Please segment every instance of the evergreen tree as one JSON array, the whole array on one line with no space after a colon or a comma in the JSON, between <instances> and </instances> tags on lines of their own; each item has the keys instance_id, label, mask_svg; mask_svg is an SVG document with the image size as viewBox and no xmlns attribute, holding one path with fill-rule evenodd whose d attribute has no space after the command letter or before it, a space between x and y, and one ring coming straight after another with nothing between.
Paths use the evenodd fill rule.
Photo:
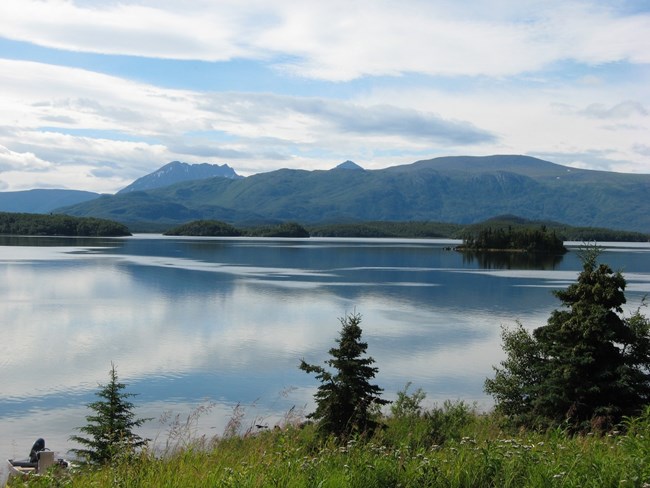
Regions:
<instances>
[{"instance_id":1,"label":"evergreen tree","mask_svg":"<svg viewBox=\"0 0 650 488\"><path fill-rule=\"evenodd\" d=\"M146 445L149 439L144 439L133 433L133 429L140 426L145 422L152 419L136 419L133 411L134 405L126 399L136 394L123 392L126 385L119 382L115 366L112 362L109 374L110 381L107 385L101 385L96 395L102 399L87 405L94 413L86 417L88 424L77 429L90 437L71 436L70 440L77 442L87 447L83 449L72 449L73 452L90 462L100 464L110 462L117 456L131 452L135 449Z\"/></svg>"},{"instance_id":2,"label":"evergreen tree","mask_svg":"<svg viewBox=\"0 0 650 488\"><path fill-rule=\"evenodd\" d=\"M650 321L637 310L631 317L622 317L622 306L626 301L624 293L626 282L620 272L613 272L609 266L597 263L598 249L586 250L582 255L583 269L576 282L564 290L554 292L566 308L553 311L545 326L535 329L531 334L520 326L515 331L503 331L504 347L507 357L496 370L495 378L486 380L485 390L496 399L496 408L520 423L558 425L565 422L575 429L609 426L620 421L623 416L637 414L650 400Z\"/></svg>"},{"instance_id":3,"label":"evergreen tree","mask_svg":"<svg viewBox=\"0 0 650 488\"><path fill-rule=\"evenodd\" d=\"M316 373L316 377L321 383L315 395L317 409L307 417L317 420L320 433L327 435L334 435L343 439L355 432L371 432L378 426L373 414L377 408L390 402L380 398L381 388L370 383L379 369L372 366L375 360L371 357L361 357L366 353L367 343L361 341L362 330L359 325L362 317L358 314L351 314L339 319L342 325L340 336L336 341L338 345L328 351L332 358L324 362L335 371L331 372L320 366L311 365L302 360L299 368L308 373Z\"/></svg>"}]
</instances>

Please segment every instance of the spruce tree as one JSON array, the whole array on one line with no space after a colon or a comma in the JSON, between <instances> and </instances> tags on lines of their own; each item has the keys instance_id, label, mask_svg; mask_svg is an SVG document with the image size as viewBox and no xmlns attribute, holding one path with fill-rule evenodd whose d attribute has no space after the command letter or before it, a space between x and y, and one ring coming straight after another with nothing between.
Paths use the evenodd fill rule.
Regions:
<instances>
[{"instance_id":1,"label":"spruce tree","mask_svg":"<svg viewBox=\"0 0 650 488\"><path fill-rule=\"evenodd\" d=\"M133 433L133 429L140 426L145 422L152 419L136 419L133 410L134 406L128 399L136 394L123 392L127 385L119 382L115 366L112 362L108 384L100 386L100 390L95 394L102 399L87 405L94 413L85 417L88 425L76 429L90 437L73 436L69 439L86 447L81 449L73 449L72 451L89 462L99 464L111 462L115 457L130 453L134 450L145 445L150 439L144 439Z\"/></svg>"},{"instance_id":2,"label":"spruce tree","mask_svg":"<svg viewBox=\"0 0 650 488\"><path fill-rule=\"evenodd\" d=\"M370 383L379 369L372 366L375 360L371 357L361 357L366 353L367 343L361 341L362 330L360 327L361 315L354 313L339 319L342 326L339 337L336 341L339 347L330 348L329 353L332 358L324 362L334 371L329 371L320 366L311 365L302 360L299 368L308 373L316 373L316 377L321 383L315 395L317 409L307 417L317 420L318 430L325 435L333 435L343 440L353 433L370 433L379 425L375 419L376 409L390 402L381 398L380 394L383 390L378 386Z\"/></svg>"},{"instance_id":3,"label":"spruce tree","mask_svg":"<svg viewBox=\"0 0 650 488\"><path fill-rule=\"evenodd\" d=\"M504 347L507 357L496 370L495 378L486 380L485 389L495 398L497 410L524 424L565 425L577 430L610 426L620 421L623 416L638 414L650 400L650 321L637 310L631 317L624 317L622 307L626 301L624 293L626 281L620 272L615 272L607 265L597 263L599 250L594 248L582 253L583 269L576 282L564 290L553 292L563 303L563 309L553 311L545 326L535 329L532 335L521 326L513 331L503 331Z\"/></svg>"}]
</instances>

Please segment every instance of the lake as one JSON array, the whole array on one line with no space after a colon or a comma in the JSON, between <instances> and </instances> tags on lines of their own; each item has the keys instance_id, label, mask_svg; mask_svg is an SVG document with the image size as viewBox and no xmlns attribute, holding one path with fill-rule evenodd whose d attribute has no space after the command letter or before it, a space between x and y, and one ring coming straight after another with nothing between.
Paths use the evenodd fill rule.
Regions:
<instances>
[{"instance_id":1,"label":"lake","mask_svg":"<svg viewBox=\"0 0 650 488\"><path fill-rule=\"evenodd\" d=\"M376 380L389 400L409 382L426 392L428 405L459 398L489 409L492 400L483 393L483 381L501 359L500 330L519 321L530 329L542 325L559 302L550 292L574 281L581 267L578 255L579 243L568 243L571 251L563 257L531 261L522 256L469 258L450 249L457 240L326 239L172 238L149 234L117 239L95 239L36 237L0 237L1 316L0 393L0 457L25 457L35 438L44 437L50 449L63 453L73 446L68 439L85 420L99 383L106 384L112 361L134 397L138 417L154 417L138 433L164 444L169 426L159 420L164 415L184 419L199 407L211 406L196 422L197 434L221 434L237 403L246 410L246 421L272 426L288 412L312 411L317 380L298 369L300 358L315 364L326 360L340 329L339 317L358 312L369 352L379 369ZM650 293L650 244L604 243L601 260L624 272L627 282L628 311L637 307L645 294Z\"/></svg>"}]
</instances>

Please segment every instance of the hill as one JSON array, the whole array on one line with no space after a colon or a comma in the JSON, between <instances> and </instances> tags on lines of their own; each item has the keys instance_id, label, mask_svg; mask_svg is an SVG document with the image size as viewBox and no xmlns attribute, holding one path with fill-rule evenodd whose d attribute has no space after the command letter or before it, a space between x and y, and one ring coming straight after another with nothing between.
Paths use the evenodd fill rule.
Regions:
<instances>
[{"instance_id":1,"label":"hill","mask_svg":"<svg viewBox=\"0 0 650 488\"><path fill-rule=\"evenodd\" d=\"M226 164L221 165L205 163L197 164L190 164L178 161L174 161L167 164L155 171L136 180L126 187L116 193L128 193L128 192L149 190L166 186L181 182L216 177L220 177L236 179L241 178L233 169Z\"/></svg>"},{"instance_id":2,"label":"hill","mask_svg":"<svg viewBox=\"0 0 650 488\"><path fill-rule=\"evenodd\" d=\"M71 205L91 200L97 198L99 194L91 192L74 190L58 189L34 189L23 191L0 192L0 211L9 212L44 213L49 213L60 207Z\"/></svg>"},{"instance_id":3,"label":"hill","mask_svg":"<svg viewBox=\"0 0 650 488\"><path fill-rule=\"evenodd\" d=\"M530 220L552 220L575 226L602 227L648 233L650 229L650 175L628 174L575 169L530 157L506 156L440 158L377 170L347 170L311 171L283 169L239 179L215 178L179 183L145 192L142 199L158 202L159 210L126 200L127 195L120 194L60 209L73 215L109 218L123 222L158 221L181 223L192 220L213 219L239 224L248 221L296 221L307 225L332 222L389 221L432 221L466 224L482 221L496 215L513 214Z\"/></svg>"}]
</instances>

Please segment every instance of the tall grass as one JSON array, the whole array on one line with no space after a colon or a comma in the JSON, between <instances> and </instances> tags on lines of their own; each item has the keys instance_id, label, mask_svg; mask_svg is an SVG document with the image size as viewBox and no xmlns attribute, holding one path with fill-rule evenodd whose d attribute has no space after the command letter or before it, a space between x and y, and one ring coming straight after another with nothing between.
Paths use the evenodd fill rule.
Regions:
<instances>
[{"instance_id":1,"label":"tall grass","mask_svg":"<svg viewBox=\"0 0 650 488\"><path fill-rule=\"evenodd\" d=\"M113 465L96 468L85 468L75 473L59 473L27 480L13 479L9 486L124 487L353 487L365 488L406 487L640 487L650 488L650 411L638 418L628 419L619 431L574 437L559 429L546 432L508 431L493 414L481 414L463 402L447 403L427 411L413 411L385 418L385 427L369 438L361 436L342 444L318 437L313 426L288 423L277 428L259 431L240 425L242 432L208 440L202 436L191 442L181 435L182 442L162 455L149 451L125 456Z\"/></svg>"}]
</instances>

